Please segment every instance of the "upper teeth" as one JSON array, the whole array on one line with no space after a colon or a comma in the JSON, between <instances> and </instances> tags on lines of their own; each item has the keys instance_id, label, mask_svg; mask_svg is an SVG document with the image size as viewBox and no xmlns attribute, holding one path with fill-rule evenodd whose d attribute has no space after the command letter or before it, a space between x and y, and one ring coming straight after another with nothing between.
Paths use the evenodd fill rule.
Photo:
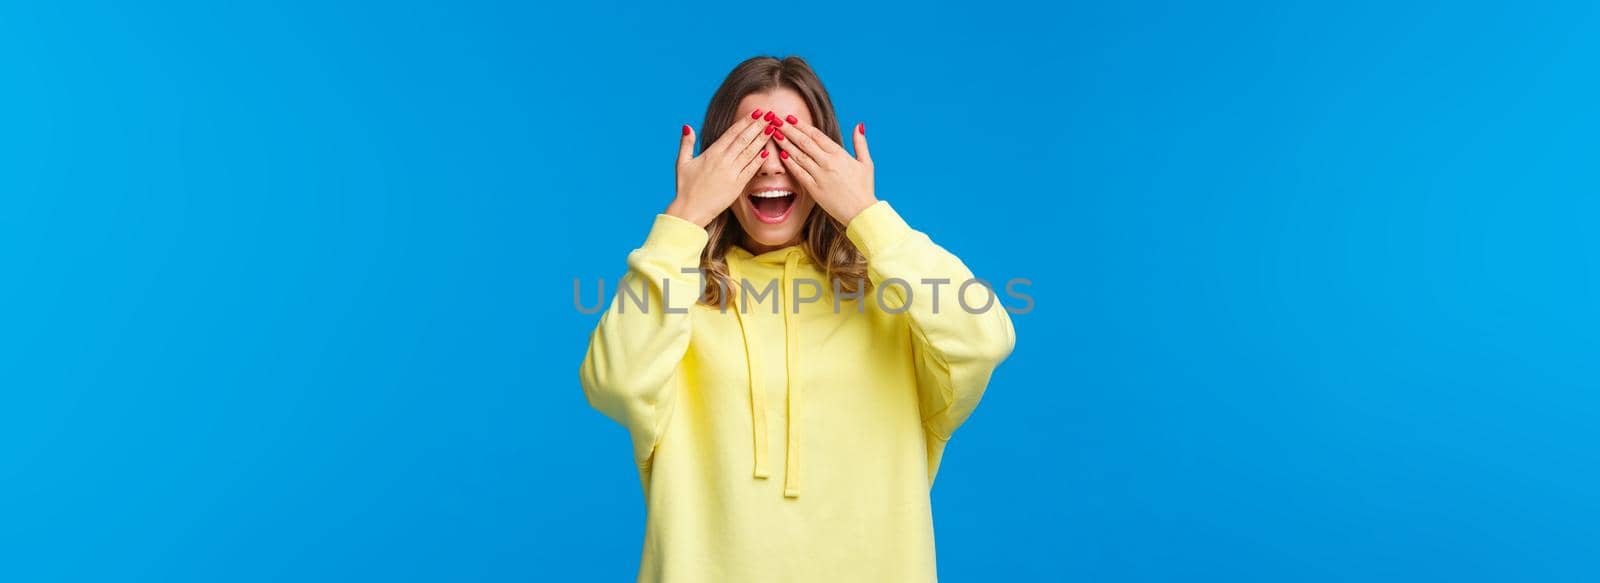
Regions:
<instances>
[{"instance_id":1,"label":"upper teeth","mask_svg":"<svg viewBox=\"0 0 1600 583\"><path fill-rule=\"evenodd\" d=\"M788 196L792 195L792 192L788 191L774 190L772 191L755 192L752 196L764 198L772 198Z\"/></svg>"}]
</instances>

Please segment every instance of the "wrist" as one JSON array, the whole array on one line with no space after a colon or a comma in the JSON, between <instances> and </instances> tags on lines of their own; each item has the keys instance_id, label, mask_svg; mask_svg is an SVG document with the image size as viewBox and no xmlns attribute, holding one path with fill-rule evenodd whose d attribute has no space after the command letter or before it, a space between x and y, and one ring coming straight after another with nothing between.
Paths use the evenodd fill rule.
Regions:
<instances>
[{"instance_id":1,"label":"wrist","mask_svg":"<svg viewBox=\"0 0 1600 583\"><path fill-rule=\"evenodd\" d=\"M834 217L847 227L859 214L877 202L876 196L869 194L864 197L858 198L849 202L840 209L841 216Z\"/></svg>"},{"instance_id":2,"label":"wrist","mask_svg":"<svg viewBox=\"0 0 1600 583\"><path fill-rule=\"evenodd\" d=\"M682 198L675 198L662 213L664 214L685 220L704 228L715 218L715 214L706 213L697 209Z\"/></svg>"}]
</instances>

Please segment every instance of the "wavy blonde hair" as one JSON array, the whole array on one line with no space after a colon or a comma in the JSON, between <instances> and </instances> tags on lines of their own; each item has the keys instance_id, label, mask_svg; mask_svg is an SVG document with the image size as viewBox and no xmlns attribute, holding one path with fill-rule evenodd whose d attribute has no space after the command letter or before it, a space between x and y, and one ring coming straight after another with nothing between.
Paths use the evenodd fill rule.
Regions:
<instances>
[{"instance_id":1,"label":"wavy blonde hair","mask_svg":"<svg viewBox=\"0 0 1600 583\"><path fill-rule=\"evenodd\" d=\"M795 91L806 103L815 126L837 143L842 143L841 132L831 100L819 78L804 59L794 56L782 58L760 56L745 60L731 71L711 98L702 126L701 147L714 143L736 120L738 103L747 95L785 88ZM867 283L865 258L845 235L845 225L817 207L808 217L802 229L802 247L811 260L821 268L831 282L832 287L846 293L862 292ZM702 253L700 265L707 283L699 303L723 307L726 291L739 289L732 284L726 259L727 249L737 244L743 233L730 209L708 223L709 242Z\"/></svg>"}]
</instances>

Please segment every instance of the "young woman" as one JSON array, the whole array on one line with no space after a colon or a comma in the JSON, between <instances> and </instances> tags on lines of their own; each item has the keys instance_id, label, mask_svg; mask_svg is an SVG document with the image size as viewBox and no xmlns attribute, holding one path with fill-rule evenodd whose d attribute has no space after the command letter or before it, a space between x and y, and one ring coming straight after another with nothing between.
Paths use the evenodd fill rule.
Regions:
<instances>
[{"instance_id":1,"label":"young woman","mask_svg":"<svg viewBox=\"0 0 1600 583\"><path fill-rule=\"evenodd\" d=\"M1014 333L1010 318L961 261L906 224L876 192L864 124L851 129L855 155L844 150L831 101L812 69L800 58L757 57L737 65L711 99L703 125L703 151L694 156L695 132L685 124L677 158L677 195L655 221L642 246L628 255L629 270L593 335L579 376L590 404L629 430L648 509L640 582L923 582L937 580L929 492L951 433L974 411L995 367L1012 352Z\"/></svg>"}]
</instances>

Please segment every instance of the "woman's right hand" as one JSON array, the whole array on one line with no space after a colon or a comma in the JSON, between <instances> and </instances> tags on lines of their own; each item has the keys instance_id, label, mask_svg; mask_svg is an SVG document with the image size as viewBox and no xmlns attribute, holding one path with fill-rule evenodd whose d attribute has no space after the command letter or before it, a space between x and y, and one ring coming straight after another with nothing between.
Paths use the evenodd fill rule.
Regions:
<instances>
[{"instance_id":1,"label":"woman's right hand","mask_svg":"<svg viewBox=\"0 0 1600 583\"><path fill-rule=\"evenodd\" d=\"M720 138L697 157L693 155L695 132L688 125L684 126L676 168L676 197L664 213L705 227L739 198L750 179L760 168L771 133L764 133L767 122L754 115L742 115Z\"/></svg>"}]
</instances>

